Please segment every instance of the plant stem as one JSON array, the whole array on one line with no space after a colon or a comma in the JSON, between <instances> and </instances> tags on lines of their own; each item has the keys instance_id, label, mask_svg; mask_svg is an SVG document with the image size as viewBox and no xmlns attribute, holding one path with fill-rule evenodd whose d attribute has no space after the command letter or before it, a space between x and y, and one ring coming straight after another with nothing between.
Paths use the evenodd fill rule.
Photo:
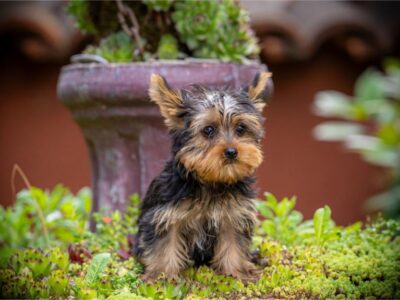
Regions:
<instances>
[{"instance_id":1,"label":"plant stem","mask_svg":"<svg viewBox=\"0 0 400 300\"><path fill-rule=\"evenodd\" d=\"M29 181L27 177L20 167L16 164L15 163L12 170L11 179L11 188L16 202L16 196L15 179L17 174L19 175L24 182L25 186L28 188L31 193L33 197L36 208L40 222L41 222L42 228L46 243L46 246L48 246L50 242L49 239L48 231L45 220L43 211L42 210L37 199L32 190L32 186Z\"/></svg>"},{"instance_id":2,"label":"plant stem","mask_svg":"<svg viewBox=\"0 0 400 300\"><path fill-rule=\"evenodd\" d=\"M119 12L118 13L118 18L122 28L136 43L138 47L139 52L142 58L144 57L144 49L141 41L140 32L140 27L138 22L136 16L131 8L127 6L122 3L122 0L114 0L116 1ZM132 25L133 26L129 27L125 18L126 17L128 17Z\"/></svg>"}]
</instances>

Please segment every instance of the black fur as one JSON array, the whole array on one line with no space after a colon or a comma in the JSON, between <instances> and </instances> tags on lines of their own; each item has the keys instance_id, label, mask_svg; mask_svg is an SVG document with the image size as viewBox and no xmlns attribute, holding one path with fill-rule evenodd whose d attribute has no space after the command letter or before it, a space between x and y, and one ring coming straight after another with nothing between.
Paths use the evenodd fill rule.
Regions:
<instances>
[{"instance_id":1,"label":"black fur","mask_svg":"<svg viewBox=\"0 0 400 300\"><path fill-rule=\"evenodd\" d=\"M155 232L155 226L151 224L155 211L159 208L167 204L172 204L177 205L183 199L201 199L201 193L209 193L215 195L215 201L224 196L228 193L236 196L241 195L249 199L255 198L255 193L251 186L254 181L254 177L248 177L233 184L216 183L210 184L203 183L195 178L196 176L192 173L187 171L180 163L173 159L170 159L161 174L153 180L141 205L141 214L139 220L139 231L137 237L137 241L143 236L144 241L146 245L153 245L161 236L157 236ZM209 239L205 243L203 249L194 248L191 256L196 266L204 264L208 264L213 256L213 247L216 235L215 228L208 228L207 224L204 224L204 229L208 234ZM143 250L136 241L134 250L134 254L138 256L142 255ZM249 237L252 234L248 233Z\"/></svg>"},{"instance_id":2,"label":"black fur","mask_svg":"<svg viewBox=\"0 0 400 300\"><path fill-rule=\"evenodd\" d=\"M149 257L152 270L162 271L157 264L157 260L163 255L161 242L176 241L176 245L184 241L185 254L188 258L195 266L208 265L212 262L212 266L219 265L213 259L215 255L225 256L225 248L215 247L219 243L225 245L235 244L234 248L239 246L240 257L233 255L232 260L239 259L235 263L234 271L228 266L224 272L235 276L249 272L254 267L245 261L247 255L250 262L250 257L248 249L250 242L255 219L254 207L252 201L255 197L255 193L251 186L255 180L252 176L248 176L252 171L242 176L235 176L233 180L221 179L226 174L230 177L232 173L222 173L222 177L201 177L201 168L208 165L202 162L194 168L183 160L179 160L179 156L183 149L190 156L194 152L197 163L198 154L204 154L215 145L210 141L204 142L198 134L201 123L196 123L194 117L210 109L215 112L213 108L217 108L216 115L222 119L225 125L220 130L226 130L226 142L221 142L221 147L215 150L224 149L231 141L227 136L237 128L237 121L231 122L235 116L241 116L240 123L248 116L248 124L242 149L256 149L247 153L247 164L251 163L250 157L255 158L254 169L261 161L262 155L257 156L254 152L259 151L259 143L263 133L263 117L245 91L236 92L228 90L211 91L201 86L194 86L189 90L180 91L181 103L177 104L173 118L167 114L174 123L169 122L172 141L171 156L160 175L153 180L141 205L141 214L139 220L139 228L134 249L134 253L138 258ZM185 209L199 208L216 213L212 218L222 212L220 229L216 227L215 219L207 220L210 215L200 214L199 223L192 227L177 227L173 231L154 222L165 222L165 219L156 218L158 213L171 212L166 209L177 208ZM223 234L219 234L221 230L229 231L229 238L228 242L222 238ZM158 104L163 108L163 98L154 92ZM155 83L161 82L163 89L170 89L165 81L154 80ZM232 227L231 212L235 217L237 228ZM170 235L176 234L178 229L180 238L169 239ZM192 229L200 233L198 241L196 235L191 234ZM153 251L158 254L155 258L150 255ZM239 144L241 140L237 137L235 142ZM154 86L154 91L159 91L158 86ZM227 261L222 264L229 265L231 260ZM180 211L174 218L180 218ZM220 174L218 164L216 174ZM247 148L250 143L253 148ZM212 154L216 152L207 152Z\"/></svg>"}]
</instances>

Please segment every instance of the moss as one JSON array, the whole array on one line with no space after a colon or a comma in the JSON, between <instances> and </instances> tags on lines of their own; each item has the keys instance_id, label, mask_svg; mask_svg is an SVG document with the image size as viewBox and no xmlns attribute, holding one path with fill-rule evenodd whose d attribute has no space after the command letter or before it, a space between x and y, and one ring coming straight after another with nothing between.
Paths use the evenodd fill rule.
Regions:
<instances>
[{"instance_id":1,"label":"moss","mask_svg":"<svg viewBox=\"0 0 400 300\"><path fill-rule=\"evenodd\" d=\"M122 216L118 211L108 216L98 212L94 217L97 228L96 235L86 229L83 235L77 235L72 246L67 247L70 241L61 239L55 243L58 247L51 246L36 248L29 248L25 239L21 240L21 248L14 243L15 249L0 269L1 298L49 298L108 299L240 299L275 298L336 298L340 299L373 298L400 298L400 221L379 219L362 227L360 223L345 227L335 226L330 217L330 210L326 207L316 211L313 220L297 222L301 213L294 211L295 199L276 200L272 195L268 195L266 201L258 203L259 210L271 223L265 232L261 221L253 240L252 249L258 253L258 263L261 273L258 281L246 283L228 276L219 275L206 266L187 269L178 280L171 280L161 275L158 280L152 283L142 282L141 277L144 268L129 253L133 236L137 230L137 224L139 197L133 196L126 214ZM21 208L21 201L36 195L53 199L54 192L29 193L26 191L21 193L14 208ZM266 233L271 231L280 232L279 239ZM75 198L77 207L81 198L69 195L70 200ZM54 210L49 214L58 212L61 206L53 205ZM14 216L24 222L20 214ZM6 240L2 239L3 245L8 246ZM87 225L89 219L86 215L85 220ZM33 230L32 235L40 234Z\"/></svg>"}]
</instances>

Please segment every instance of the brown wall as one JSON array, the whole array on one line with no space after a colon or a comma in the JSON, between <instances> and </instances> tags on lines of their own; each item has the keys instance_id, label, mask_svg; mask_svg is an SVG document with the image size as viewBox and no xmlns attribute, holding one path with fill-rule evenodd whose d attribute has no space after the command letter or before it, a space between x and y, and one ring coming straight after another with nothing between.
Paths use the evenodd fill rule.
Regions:
<instances>
[{"instance_id":1,"label":"brown wall","mask_svg":"<svg viewBox=\"0 0 400 300\"><path fill-rule=\"evenodd\" d=\"M344 154L341 145L314 141L310 131L320 120L312 114L310 107L315 93L319 90L330 89L351 93L354 80L363 68L336 54L324 52L310 61L299 64L277 65L270 66L274 74L275 93L271 103L266 110L266 138L264 142L265 161L259 172L258 187L260 191L270 191L280 197L298 195L298 207L309 218L315 209L328 203L332 208L335 219L341 224L346 224L363 217L362 204L367 197L377 191L376 180L382 172L365 165L356 154ZM33 185L45 188L49 188L60 182L70 187L74 191L90 183L90 168L87 152L82 135L67 111L58 101L56 95L56 84L60 65L42 65L30 63L19 57L4 60L3 66L0 70L0 195L1 203L7 204L11 203L10 175L13 163L18 163L26 173ZM20 179L17 186L22 187Z\"/></svg>"},{"instance_id":2,"label":"brown wall","mask_svg":"<svg viewBox=\"0 0 400 300\"><path fill-rule=\"evenodd\" d=\"M0 195L1 203L9 204L12 200L10 181L10 176L13 164L16 163L24 170L32 185L48 189L58 183L62 183L76 191L81 187L90 184L90 167L85 143L79 129L72 120L69 113L58 101L56 95L57 78L61 65L43 65L30 63L18 57L3 62L3 66L0 70L0 167ZM17 180L17 188L23 188L22 180Z\"/></svg>"}]
</instances>

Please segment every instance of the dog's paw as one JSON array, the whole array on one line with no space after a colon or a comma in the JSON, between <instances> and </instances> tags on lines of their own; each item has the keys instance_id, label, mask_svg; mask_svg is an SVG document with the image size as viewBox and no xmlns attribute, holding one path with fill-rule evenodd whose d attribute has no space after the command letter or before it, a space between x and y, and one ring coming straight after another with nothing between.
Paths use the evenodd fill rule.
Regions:
<instances>
[{"instance_id":1,"label":"dog's paw","mask_svg":"<svg viewBox=\"0 0 400 300\"><path fill-rule=\"evenodd\" d=\"M146 272L140 276L141 279L146 282L150 283L154 283L156 280L160 279L166 279L177 282L180 279L179 274L173 273L154 272Z\"/></svg>"},{"instance_id":2,"label":"dog's paw","mask_svg":"<svg viewBox=\"0 0 400 300\"><path fill-rule=\"evenodd\" d=\"M257 268L253 265L251 265L245 269L232 271L230 272L223 272L224 275L232 276L233 277L241 280L245 284L258 281L262 272Z\"/></svg>"},{"instance_id":3,"label":"dog's paw","mask_svg":"<svg viewBox=\"0 0 400 300\"><path fill-rule=\"evenodd\" d=\"M158 278L160 274L159 273L147 272L143 274L140 277L141 280L148 283L154 283Z\"/></svg>"},{"instance_id":4,"label":"dog's paw","mask_svg":"<svg viewBox=\"0 0 400 300\"><path fill-rule=\"evenodd\" d=\"M254 283L258 281L259 280L262 273L262 271L255 267L252 268L247 270L243 274L241 280L245 283L249 283L253 282Z\"/></svg>"}]
</instances>

